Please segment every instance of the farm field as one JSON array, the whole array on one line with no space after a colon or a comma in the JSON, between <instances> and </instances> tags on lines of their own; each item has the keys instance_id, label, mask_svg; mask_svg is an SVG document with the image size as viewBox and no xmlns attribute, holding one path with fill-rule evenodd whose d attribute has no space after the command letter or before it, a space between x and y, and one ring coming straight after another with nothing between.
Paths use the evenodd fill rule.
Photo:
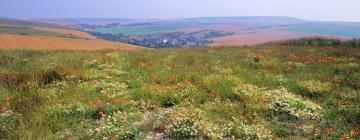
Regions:
<instances>
[{"instance_id":1,"label":"farm field","mask_svg":"<svg viewBox=\"0 0 360 140\"><path fill-rule=\"evenodd\" d=\"M105 50L100 51L0 50L0 127L0 139L166 139L285 139L345 139L354 140L359 139L360 97L360 42L316 39L303 39L291 41L243 47L216 47L161 49Z\"/></svg>"},{"instance_id":2,"label":"farm field","mask_svg":"<svg viewBox=\"0 0 360 140\"><path fill-rule=\"evenodd\" d=\"M194 33L206 30L213 30L219 32L225 31L234 35L231 35L209 39L208 42L214 41L208 44L213 46L220 45L251 45L265 43L267 42L316 36L327 37L346 40L354 38L359 38L360 24L355 22L319 22L309 21L288 17L258 17L223 17L193 18L153 20L133 20L134 23L127 24L114 22L110 24L91 26L89 25L82 28L95 33L108 34L105 36L110 36L110 40L116 40L114 36L118 35L118 41L125 36L129 38L140 38L145 40L149 40L153 38L160 38L154 42L144 43L142 44L156 44L156 43L171 37L172 36L158 37L168 33L175 33L179 32L184 33ZM174 42L181 42L179 38ZM130 43L137 41L127 41L125 42ZM148 45L155 49L154 45ZM91 29L85 28L89 26L92 27Z\"/></svg>"},{"instance_id":3,"label":"farm field","mask_svg":"<svg viewBox=\"0 0 360 140\"><path fill-rule=\"evenodd\" d=\"M142 35L155 34L169 32L183 31L187 32L191 30L195 32L201 30L207 30L212 29L222 31L239 32L243 32L248 30L252 30L272 27L273 26L279 26L284 24L289 25L297 23L302 23L303 21L296 19L284 17L216 17L212 18L195 18L175 19L153 20L155 21L150 20L138 21L138 23L134 23L132 24L107 27L103 27L90 30L96 32L113 34L134 35Z\"/></svg>"},{"instance_id":4,"label":"farm field","mask_svg":"<svg viewBox=\"0 0 360 140\"><path fill-rule=\"evenodd\" d=\"M330 22L326 23L316 22L312 23L307 23L292 25L287 28L288 31L297 32L311 33L316 34L323 35L340 36L352 38L360 38L360 24L358 23L339 23L333 22L335 23Z\"/></svg>"},{"instance_id":5,"label":"farm field","mask_svg":"<svg viewBox=\"0 0 360 140\"><path fill-rule=\"evenodd\" d=\"M106 28L101 28L93 30L95 32L105 33L114 34L118 34L120 33L126 35L141 35L154 34L166 32L172 30L179 29L183 27L183 25L181 25L170 23L162 23L154 24L151 23L143 25L145 24L127 26L116 27Z\"/></svg>"},{"instance_id":6,"label":"farm field","mask_svg":"<svg viewBox=\"0 0 360 140\"><path fill-rule=\"evenodd\" d=\"M268 29L264 30L260 30L252 33L234 34L236 35L226 36L222 37L212 38L213 43L209 45L214 46L229 45L233 46L240 45L253 45L258 44L275 41L293 39L299 39L299 38L312 36L311 34L290 32L285 30L279 29Z\"/></svg>"},{"instance_id":7,"label":"farm field","mask_svg":"<svg viewBox=\"0 0 360 140\"><path fill-rule=\"evenodd\" d=\"M6 25L0 24L0 33L12 34L23 35L29 35L46 36L64 37L69 38L81 38L81 37L74 34L63 32L59 32L54 30L60 30L62 29L57 29L49 30L52 28L46 28L40 29L40 27L36 28L36 27L25 26L13 25ZM47 30L44 30L45 29Z\"/></svg>"},{"instance_id":8,"label":"farm field","mask_svg":"<svg viewBox=\"0 0 360 140\"><path fill-rule=\"evenodd\" d=\"M64 34L76 36L80 38L87 39L95 39L97 38L85 32L76 30L74 29L68 29L58 28L54 28L38 27L32 27L39 30L41 30L53 32L62 33Z\"/></svg>"},{"instance_id":9,"label":"farm field","mask_svg":"<svg viewBox=\"0 0 360 140\"><path fill-rule=\"evenodd\" d=\"M17 24L0 24L0 49L53 49L57 50L61 49L70 50L88 50L111 49L127 49L142 48L137 46L118 42L114 42L98 39L86 32L80 31L79 30L62 27L38 26L43 24L39 23L34 26L21 25Z\"/></svg>"},{"instance_id":10,"label":"farm field","mask_svg":"<svg viewBox=\"0 0 360 140\"><path fill-rule=\"evenodd\" d=\"M143 48L137 46L123 43L107 41L106 40L94 39L82 39L70 38L58 37L46 36L26 35L22 35L8 34L0 33L0 49L41 49L74 50L90 50L113 49L126 49Z\"/></svg>"}]
</instances>

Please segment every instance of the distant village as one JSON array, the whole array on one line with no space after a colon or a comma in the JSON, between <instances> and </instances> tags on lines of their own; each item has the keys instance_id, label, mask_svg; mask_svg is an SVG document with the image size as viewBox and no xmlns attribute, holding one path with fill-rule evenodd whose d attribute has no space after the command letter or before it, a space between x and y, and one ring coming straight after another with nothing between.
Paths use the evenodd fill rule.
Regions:
<instances>
[{"instance_id":1,"label":"distant village","mask_svg":"<svg viewBox=\"0 0 360 140\"><path fill-rule=\"evenodd\" d=\"M152 48L163 48L186 47L194 47L203 46L212 43L211 37L212 38L226 36L234 34L235 33L221 31L211 30L201 30L203 31L194 32L190 33L176 32L163 33L147 35L128 35L128 36L121 34L113 35L115 34L110 34L95 32L91 32L91 34L99 38L100 38L113 41L118 41L131 44L147 47Z\"/></svg>"}]
</instances>

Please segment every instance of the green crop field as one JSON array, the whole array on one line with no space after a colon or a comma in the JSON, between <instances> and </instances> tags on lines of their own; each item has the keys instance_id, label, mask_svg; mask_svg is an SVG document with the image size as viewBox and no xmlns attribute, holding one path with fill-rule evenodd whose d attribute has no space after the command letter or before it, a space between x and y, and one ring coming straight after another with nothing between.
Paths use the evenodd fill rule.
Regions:
<instances>
[{"instance_id":1,"label":"green crop field","mask_svg":"<svg viewBox=\"0 0 360 140\"><path fill-rule=\"evenodd\" d=\"M123 26L107 28L101 28L93 30L93 31L103 33L118 34L120 33L126 35L142 35L155 34L164 32L168 31L182 28L184 26L180 24L170 23L166 23L162 24L147 24L135 25Z\"/></svg>"},{"instance_id":2,"label":"green crop field","mask_svg":"<svg viewBox=\"0 0 360 140\"><path fill-rule=\"evenodd\" d=\"M310 40L303 43L302 41L278 44L271 44L243 47L207 47L187 49L130 50L96 51L50 51L4 50L0 51L0 139L164 139L319 139L359 139L360 117L360 42L350 42L348 46L340 43L314 43ZM328 44L321 47L313 44Z\"/></svg>"},{"instance_id":3,"label":"green crop field","mask_svg":"<svg viewBox=\"0 0 360 140\"><path fill-rule=\"evenodd\" d=\"M292 25L287 29L290 31L300 32L311 33L326 35L339 36L354 38L360 38L360 24L356 23L325 23L327 22L322 23L318 22L320 23L309 23Z\"/></svg>"}]
</instances>

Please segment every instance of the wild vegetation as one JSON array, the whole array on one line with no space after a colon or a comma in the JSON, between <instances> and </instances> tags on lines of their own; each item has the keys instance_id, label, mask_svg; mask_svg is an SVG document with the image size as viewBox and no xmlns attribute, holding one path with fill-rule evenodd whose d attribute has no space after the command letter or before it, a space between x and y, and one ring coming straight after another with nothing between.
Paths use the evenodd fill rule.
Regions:
<instances>
[{"instance_id":1,"label":"wild vegetation","mask_svg":"<svg viewBox=\"0 0 360 140\"><path fill-rule=\"evenodd\" d=\"M266 45L235 47L207 47L187 49L186 48L150 50L76 51L34 51L14 50L0 51L0 139L163 139L189 139L193 138L216 139L360 139L359 131L360 125L360 47L275 44L264 44Z\"/></svg>"}]
</instances>

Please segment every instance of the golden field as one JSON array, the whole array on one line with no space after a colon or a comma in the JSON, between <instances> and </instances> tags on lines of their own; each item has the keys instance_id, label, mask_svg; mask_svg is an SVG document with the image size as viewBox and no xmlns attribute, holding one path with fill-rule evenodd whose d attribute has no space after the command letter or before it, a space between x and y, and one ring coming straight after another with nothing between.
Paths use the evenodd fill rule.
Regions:
<instances>
[{"instance_id":1,"label":"golden field","mask_svg":"<svg viewBox=\"0 0 360 140\"><path fill-rule=\"evenodd\" d=\"M140 47L133 45L121 43L116 43L114 42L97 39L80 39L68 38L58 37L44 36L22 35L6 34L0 33L0 49L55 49L78 50L88 50L111 49L129 49L140 48Z\"/></svg>"}]
</instances>

